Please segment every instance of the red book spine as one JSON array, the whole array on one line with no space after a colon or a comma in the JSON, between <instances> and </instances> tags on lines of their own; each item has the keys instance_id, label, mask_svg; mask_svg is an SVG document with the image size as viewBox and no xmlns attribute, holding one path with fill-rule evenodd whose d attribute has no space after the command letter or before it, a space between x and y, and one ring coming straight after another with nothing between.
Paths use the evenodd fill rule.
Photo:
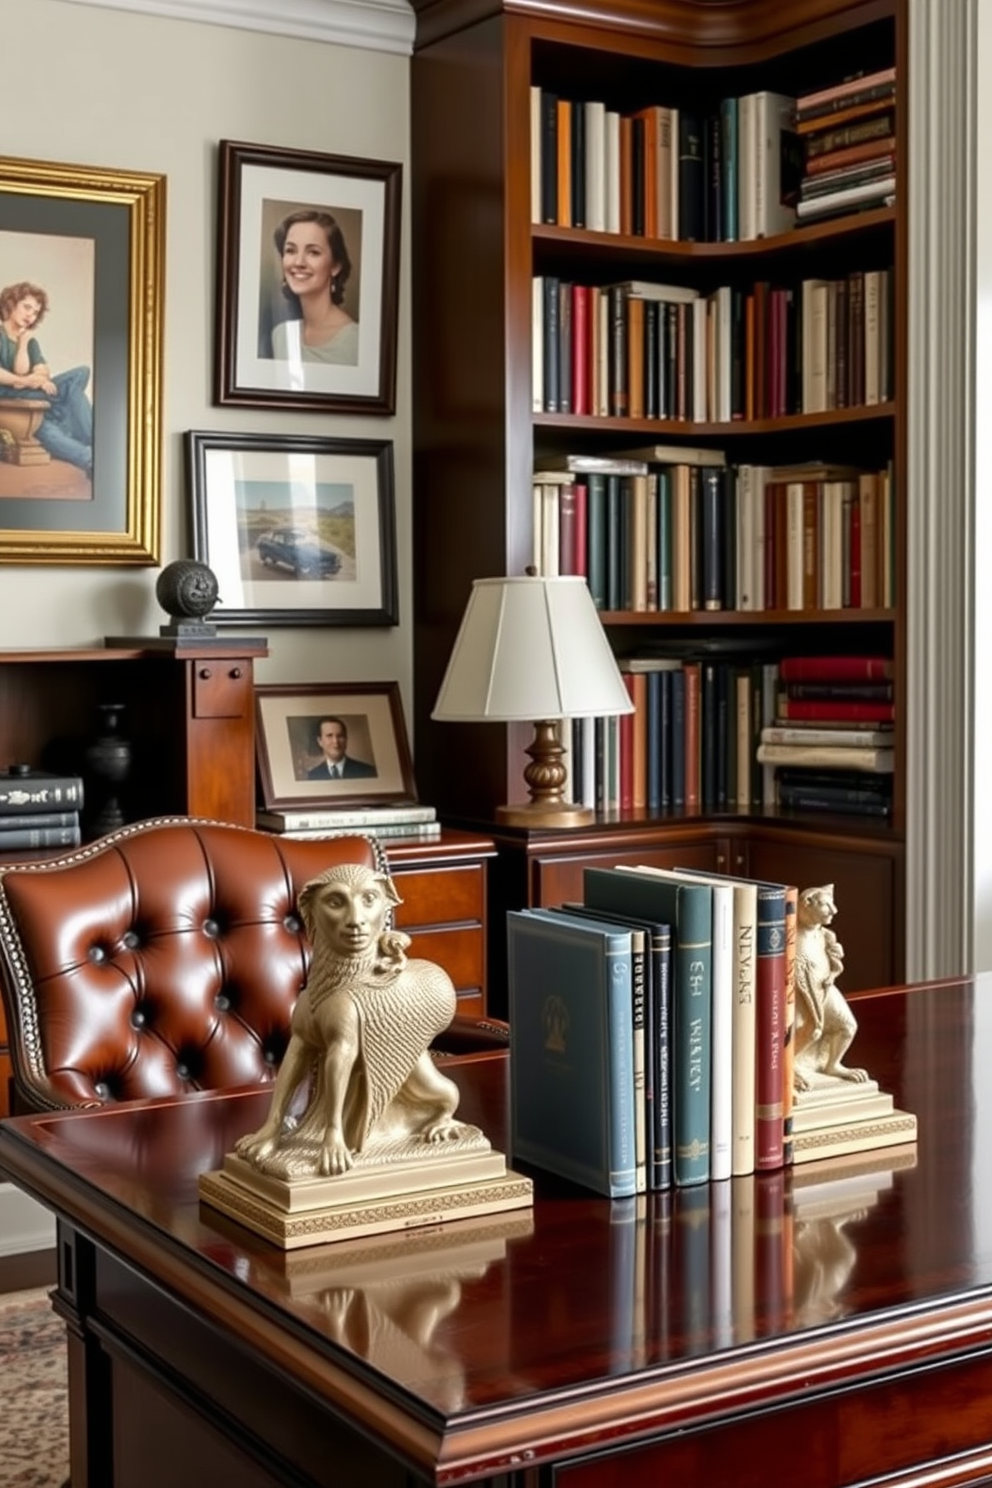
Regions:
<instances>
[{"instance_id":1,"label":"red book spine","mask_svg":"<svg viewBox=\"0 0 992 1488\"><path fill-rule=\"evenodd\" d=\"M586 285L572 284L572 412L579 415L588 415L591 411L591 332L589 308L590 290Z\"/></svg>"},{"instance_id":2,"label":"red book spine","mask_svg":"<svg viewBox=\"0 0 992 1488\"><path fill-rule=\"evenodd\" d=\"M822 721L846 721L860 723L889 723L894 721L894 703L881 701L870 701L860 702L848 700L838 701L795 699L786 697L780 699L776 710L779 720Z\"/></svg>"},{"instance_id":3,"label":"red book spine","mask_svg":"<svg viewBox=\"0 0 992 1488\"><path fill-rule=\"evenodd\" d=\"M755 969L756 1064L755 1160L757 1170L782 1167L784 1159L784 1063L786 946L785 941L785 890L783 885L761 884L758 888L758 906Z\"/></svg>"},{"instance_id":4,"label":"red book spine","mask_svg":"<svg viewBox=\"0 0 992 1488\"><path fill-rule=\"evenodd\" d=\"M893 663L890 658L879 656L836 655L832 656L800 656L786 657L781 660L779 674L782 682L851 682L891 680L893 676Z\"/></svg>"},{"instance_id":5,"label":"red book spine","mask_svg":"<svg viewBox=\"0 0 992 1488\"><path fill-rule=\"evenodd\" d=\"M849 586L850 608L862 608L860 504L856 497L850 504L850 545L848 558L850 581Z\"/></svg>"},{"instance_id":6,"label":"red book spine","mask_svg":"<svg viewBox=\"0 0 992 1488\"><path fill-rule=\"evenodd\" d=\"M586 482L579 481L575 483L575 574L584 577L588 577L588 490Z\"/></svg>"}]
</instances>

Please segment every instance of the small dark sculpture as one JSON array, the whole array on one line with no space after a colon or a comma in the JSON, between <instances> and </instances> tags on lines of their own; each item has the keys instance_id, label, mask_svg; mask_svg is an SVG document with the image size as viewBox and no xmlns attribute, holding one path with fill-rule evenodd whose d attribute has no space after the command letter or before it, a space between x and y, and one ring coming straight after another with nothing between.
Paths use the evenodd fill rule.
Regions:
<instances>
[{"instance_id":1,"label":"small dark sculpture","mask_svg":"<svg viewBox=\"0 0 992 1488\"><path fill-rule=\"evenodd\" d=\"M218 583L215 575L207 565L190 559L179 559L170 563L161 571L156 584L156 599L172 618L170 625L160 626L160 635L165 636L199 637L216 634L216 626L205 622L204 617L212 611L218 599Z\"/></svg>"}]
</instances>

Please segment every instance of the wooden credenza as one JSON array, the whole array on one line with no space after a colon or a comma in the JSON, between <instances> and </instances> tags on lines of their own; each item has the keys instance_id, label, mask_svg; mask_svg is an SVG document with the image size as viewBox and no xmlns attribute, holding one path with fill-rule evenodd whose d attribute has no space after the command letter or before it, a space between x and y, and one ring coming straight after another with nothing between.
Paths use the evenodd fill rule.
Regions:
<instances>
[{"instance_id":1,"label":"wooden credenza","mask_svg":"<svg viewBox=\"0 0 992 1488\"><path fill-rule=\"evenodd\" d=\"M0 1122L0 1167L59 1215L59 1310L69 1321L73 1488L173 1488L180 1441L185 1488L315 1488L328 1482L382 1488L478 1483L493 1488L692 1488L844 1488L979 1485L992 1479L992 1207L983 1196L992 1168L992 976L855 997L857 1060L919 1120L919 1143L849 1160L773 1172L614 1204L537 1173L534 1211L283 1254L198 1203L197 1178L263 1117L268 1091L191 1098ZM463 1091L460 1112L506 1149L506 1055L476 1056L450 1069Z\"/></svg>"}]
</instances>

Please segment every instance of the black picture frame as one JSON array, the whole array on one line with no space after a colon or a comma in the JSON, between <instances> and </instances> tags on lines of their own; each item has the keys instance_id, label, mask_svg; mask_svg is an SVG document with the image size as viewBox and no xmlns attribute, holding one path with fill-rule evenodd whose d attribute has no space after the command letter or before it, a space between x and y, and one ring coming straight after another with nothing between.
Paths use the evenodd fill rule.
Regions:
<instances>
[{"instance_id":1,"label":"black picture frame","mask_svg":"<svg viewBox=\"0 0 992 1488\"><path fill-rule=\"evenodd\" d=\"M402 166L398 163L224 140L219 145L219 217L217 258L215 399L219 403L261 408L385 415L395 412ZM322 242L343 243L347 259L340 307L348 322L347 335L312 347L306 344L306 320L301 318L303 300L288 291L276 239L281 226L294 214L321 214ZM283 345L272 342L278 326L284 328ZM342 236L332 238L328 215Z\"/></svg>"},{"instance_id":2,"label":"black picture frame","mask_svg":"<svg viewBox=\"0 0 992 1488\"><path fill-rule=\"evenodd\" d=\"M399 623L393 449L390 441L202 431L187 431L185 445L195 558L209 565L218 579L219 599L209 618L217 624L277 626L385 626Z\"/></svg>"}]
</instances>

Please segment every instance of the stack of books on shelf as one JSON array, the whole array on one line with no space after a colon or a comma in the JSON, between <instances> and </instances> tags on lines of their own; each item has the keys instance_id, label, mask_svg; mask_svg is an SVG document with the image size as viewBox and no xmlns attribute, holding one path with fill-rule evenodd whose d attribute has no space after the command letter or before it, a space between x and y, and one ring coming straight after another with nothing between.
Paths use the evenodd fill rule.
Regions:
<instances>
[{"instance_id":1,"label":"stack of books on shelf","mask_svg":"<svg viewBox=\"0 0 992 1488\"><path fill-rule=\"evenodd\" d=\"M884 402L893 395L893 269L886 265L854 270L837 279L809 278L776 284L761 279L749 287L723 285L706 294L692 288L640 280L603 285L580 284L546 272L532 280L532 408L535 413L712 423L788 416Z\"/></svg>"},{"instance_id":2,"label":"stack of books on shelf","mask_svg":"<svg viewBox=\"0 0 992 1488\"><path fill-rule=\"evenodd\" d=\"M795 130L802 147L802 172L796 216L800 222L892 203L896 188L896 69L892 66L866 75L862 74L829 87L796 98Z\"/></svg>"},{"instance_id":3,"label":"stack of books on shelf","mask_svg":"<svg viewBox=\"0 0 992 1488\"><path fill-rule=\"evenodd\" d=\"M840 812L889 819L892 809L894 699L892 661L882 656L845 655L784 658L779 669L780 688L774 724L762 728L757 756L762 765L774 768L776 801L783 806L800 810Z\"/></svg>"},{"instance_id":4,"label":"stack of books on shelf","mask_svg":"<svg viewBox=\"0 0 992 1488\"><path fill-rule=\"evenodd\" d=\"M17 766L0 774L0 855L7 852L79 846L81 839L80 816L84 798L83 780L78 776L49 774L41 771L24 771Z\"/></svg>"},{"instance_id":5,"label":"stack of books on shelf","mask_svg":"<svg viewBox=\"0 0 992 1488\"><path fill-rule=\"evenodd\" d=\"M565 97L535 84L531 89L531 216L534 223L666 240L732 241L787 232L792 226L802 158L794 130L795 98L768 90L724 98L708 109L692 109L658 101L626 114L606 107L603 101Z\"/></svg>"},{"instance_id":6,"label":"stack of books on shelf","mask_svg":"<svg viewBox=\"0 0 992 1488\"><path fill-rule=\"evenodd\" d=\"M894 601L895 546L893 469L873 470L815 462L786 466L731 465L721 450L650 444L609 456L566 455L542 461L533 478L533 564L541 575L576 574L586 577L596 607L604 611L685 612L695 610L818 610L890 608Z\"/></svg>"},{"instance_id":7,"label":"stack of books on shelf","mask_svg":"<svg viewBox=\"0 0 992 1488\"><path fill-rule=\"evenodd\" d=\"M585 869L582 903L510 912L507 918L511 1052L511 1145L515 1159L533 1163L613 1198L781 1169L785 1165L914 1140L915 1126L873 1082L795 1098L793 1077L798 889L793 885L639 866Z\"/></svg>"},{"instance_id":8,"label":"stack of books on shelf","mask_svg":"<svg viewBox=\"0 0 992 1488\"><path fill-rule=\"evenodd\" d=\"M574 799L605 814L740 811L772 804L771 775L757 760L762 726L773 721L779 680L778 663L755 659L755 643L747 643L747 659L736 654L744 649L724 641L720 653L709 654L696 644L679 656L673 643L666 655L646 654L624 657L618 662L635 712L618 718L572 720L564 734Z\"/></svg>"},{"instance_id":9,"label":"stack of books on shelf","mask_svg":"<svg viewBox=\"0 0 992 1488\"><path fill-rule=\"evenodd\" d=\"M259 829L299 838L338 836L356 833L370 833L382 839L405 839L430 840L440 838L442 829L435 807L414 802L395 802L377 806L329 808L309 807L282 809L259 809L256 814L256 824Z\"/></svg>"}]
</instances>

